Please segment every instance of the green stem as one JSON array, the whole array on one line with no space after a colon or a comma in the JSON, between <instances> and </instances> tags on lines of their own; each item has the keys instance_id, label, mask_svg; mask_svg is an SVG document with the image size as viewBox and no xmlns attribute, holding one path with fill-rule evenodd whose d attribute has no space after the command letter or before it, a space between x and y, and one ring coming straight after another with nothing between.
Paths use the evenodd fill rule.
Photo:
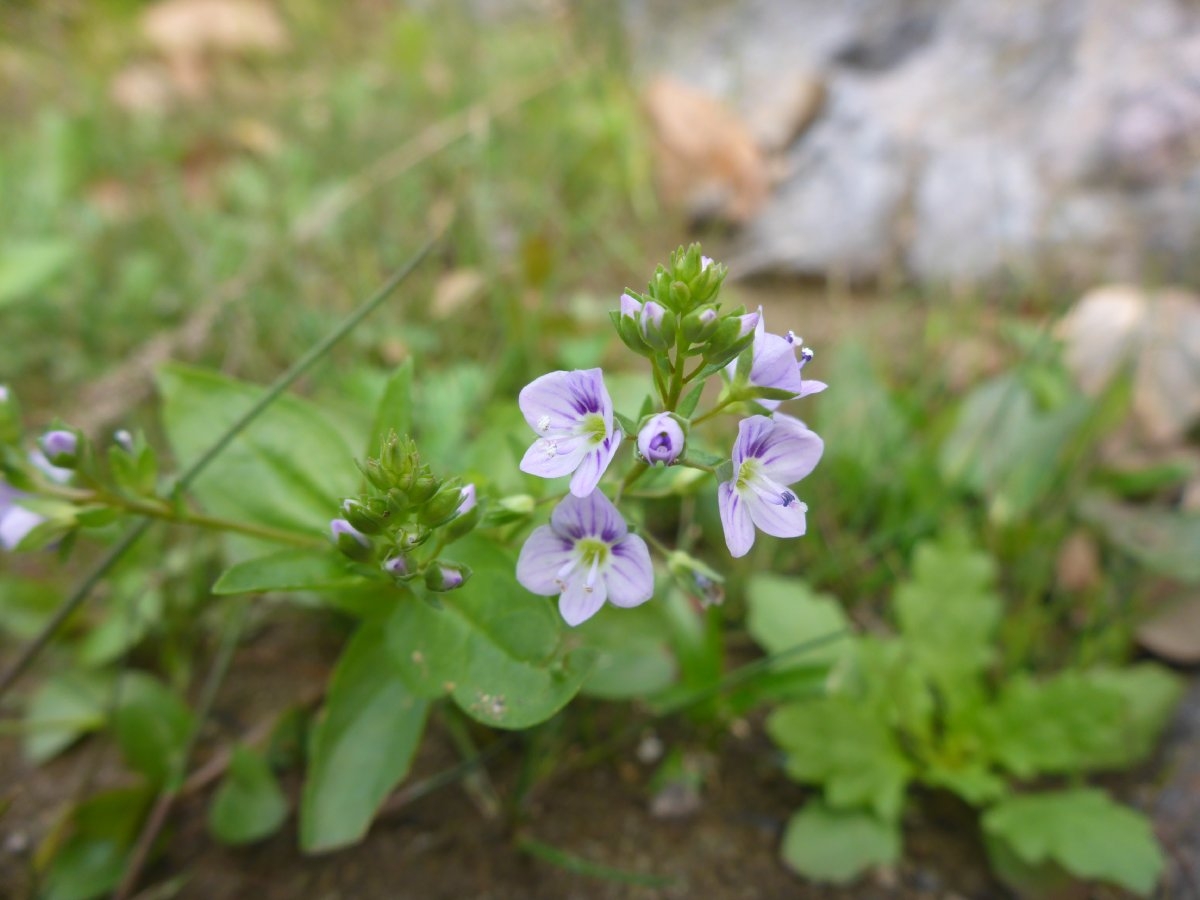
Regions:
<instances>
[{"instance_id":1,"label":"green stem","mask_svg":"<svg viewBox=\"0 0 1200 900\"><path fill-rule=\"evenodd\" d=\"M232 532L300 547L320 548L325 546L325 542L318 538L291 531L253 523L221 518L189 510L182 514L177 508L161 500L142 500L125 497L105 490L83 491L56 486L47 486L39 490L40 494L69 500L82 505L99 504L149 518L214 530Z\"/></svg>"},{"instance_id":2,"label":"green stem","mask_svg":"<svg viewBox=\"0 0 1200 900\"><path fill-rule=\"evenodd\" d=\"M715 406L702 415L692 420L692 426L697 425L714 417L727 407L739 401L732 397L729 397L723 400L719 400Z\"/></svg>"},{"instance_id":3,"label":"green stem","mask_svg":"<svg viewBox=\"0 0 1200 900\"><path fill-rule=\"evenodd\" d=\"M218 455L276 399L377 307L404 281L440 240L448 225L448 221L373 295L335 329L278 378L261 398L226 430L209 449L190 465L177 479L174 490L181 491L190 485ZM128 528L118 541L93 568L58 608L43 628L21 651L11 665L0 674L0 698L4 695L29 667L67 619L80 607L95 587L148 530L154 519L144 517Z\"/></svg>"},{"instance_id":4,"label":"green stem","mask_svg":"<svg viewBox=\"0 0 1200 900\"><path fill-rule=\"evenodd\" d=\"M648 464L644 462L637 462L629 471L617 490L614 500L615 505L619 503L626 490L648 469Z\"/></svg>"}]
</instances>

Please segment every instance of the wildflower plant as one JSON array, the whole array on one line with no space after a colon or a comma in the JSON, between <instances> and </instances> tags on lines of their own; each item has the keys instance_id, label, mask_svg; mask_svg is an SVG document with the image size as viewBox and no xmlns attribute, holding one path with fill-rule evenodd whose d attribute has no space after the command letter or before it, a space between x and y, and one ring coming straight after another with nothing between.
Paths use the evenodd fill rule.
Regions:
<instances>
[{"instance_id":1,"label":"wildflower plant","mask_svg":"<svg viewBox=\"0 0 1200 900\"><path fill-rule=\"evenodd\" d=\"M621 477L612 488L617 503L651 467L683 465L715 478L725 540L732 557L745 556L754 544L756 529L775 537L796 538L806 533L806 507L791 487L813 471L824 449L821 439L796 418L776 413L781 403L823 390L825 384L805 379L801 371L814 355L790 330L786 336L768 333L762 311L721 310L720 289L728 271L694 246L677 249L666 266L660 265L643 293L625 290L610 318L623 344L651 363L651 394L636 420L615 412L600 369L552 372L539 377L521 391L519 402L523 416L537 436L522 459L521 470L546 479L570 475L570 494L553 513L550 525L535 530L522 550L517 579L534 594L557 595L565 621L575 626L594 615L608 600L618 606L635 606L653 594L653 575L644 541L636 535L625 536L628 526L618 506L597 491L622 442L633 444ZM726 456L712 455L692 440L693 430L725 413L742 415L737 439ZM700 410L708 381L720 380L721 392L707 409Z\"/></svg>"}]
</instances>

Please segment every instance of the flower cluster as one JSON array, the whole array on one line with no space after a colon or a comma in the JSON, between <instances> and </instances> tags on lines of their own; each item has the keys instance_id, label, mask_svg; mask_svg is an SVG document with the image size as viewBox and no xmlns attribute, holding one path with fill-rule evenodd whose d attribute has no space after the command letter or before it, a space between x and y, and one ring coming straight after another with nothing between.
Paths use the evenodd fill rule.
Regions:
<instances>
[{"instance_id":1,"label":"flower cluster","mask_svg":"<svg viewBox=\"0 0 1200 900\"><path fill-rule=\"evenodd\" d=\"M806 508L791 488L815 469L824 448L821 439L799 420L777 411L783 402L821 392L827 385L802 375L814 354L790 331L783 335L768 333L762 311L722 311L718 296L727 271L693 246L673 253L669 266L659 266L645 293L626 290L610 317L624 345L650 361L656 398L637 423L616 413L600 369L552 372L537 378L521 391L518 406L536 437L521 462L522 471L544 478L570 477L569 492L552 513L549 524L534 529L519 555L517 579L533 593L557 596L564 621L575 626L592 616L607 602L623 607L638 606L653 595L654 575L646 540L632 533L617 506L598 487L624 441L634 441L636 452L616 494L618 498L644 473L655 467L685 465L717 476L718 504L728 550L737 558L751 551L758 530L775 537L797 537L806 533ZM724 411L745 413L730 455L726 461L691 446L691 430ZM720 596L718 574L678 550L668 555L668 570L708 600ZM712 409L696 414L705 381L719 375L725 384Z\"/></svg>"},{"instance_id":2,"label":"flower cluster","mask_svg":"<svg viewBox=\"0 0 1200 900\"><path fill-rule=\"evenodd\" d=\"M356 562L378 565L378 569L399 583L410 583L420 579L428 589L443 593L461 587L472 574L467 566L438 558L444 545L470 532L480 521L475 485L462 483L458 478L438 479L422 460L412 439L401 439L393 432L384 440L379 457L367 459L360 467L370 486L366 492L343 501L342 516L330 521L330 538L343 554Z\"/></svg>"}]
</instances>

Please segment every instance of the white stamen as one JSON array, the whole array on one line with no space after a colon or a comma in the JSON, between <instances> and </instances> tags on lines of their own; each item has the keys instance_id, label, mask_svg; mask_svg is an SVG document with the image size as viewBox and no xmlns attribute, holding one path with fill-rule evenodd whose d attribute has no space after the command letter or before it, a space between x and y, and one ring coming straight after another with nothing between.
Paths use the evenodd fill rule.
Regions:
<instances>
[{"instance_id":1,"label":"white stamen","mask_svg":"<svg viewBox=\"0 0 1200 900\"><path fill-rule=\"evenodd\" d=\"M537 422L537 427L540 432L545 432L549 430L551 422L551 419L549 415L542 415Z\"/></svg>"},{"instance_id":2,"label":"white stamen","mask_svg":"<svg viewBox=\"0 0 1200 900\"><path fill-rule=\"evenodd\" d=\"M799 343L802 344L804 339L795 335L794 331L789 330L786 335L786 340L791 344Z\"/></svg>"},{"instance_id":3,"label":"white stamen","mask_svg":"<svg viewBox=\"0 0 1200 900\"><path fill-rule=\"evenodd\" d=\"M548 458L552 458L556 456L558 451L557 441L547 440L543 442L543 451Z\"/></svg>"},{"instance_id":4,"label":"white stamen","mask_svg":"<svg viewBox=\"0 0 1200 900\"><path fill-rule=\"evenodd\" d=\"M811 348L804 347L801 352L801 359L800 366L802 367L813 359L814 353Z\"/></svg>"}]
</instances>

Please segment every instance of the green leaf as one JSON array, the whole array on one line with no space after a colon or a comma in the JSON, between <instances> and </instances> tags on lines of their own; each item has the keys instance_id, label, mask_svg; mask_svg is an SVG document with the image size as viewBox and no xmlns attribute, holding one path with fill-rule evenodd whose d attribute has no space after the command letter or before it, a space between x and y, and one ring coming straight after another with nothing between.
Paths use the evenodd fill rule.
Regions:
<instances>
[{"instance_id":1,"label":"green leaf","mask_svg":"<svg viewBox=\"0 0 1200 900\"><path fill-rule=\"evenodd\" d=\"M113 790L94 795L72 810L62 827L69 829L69 835L50 861L40 897L44 900L90 900L110 893L117 885L124 872L130 851L153 798L153 792L147 785L137 787Z\"/></svg>"},{"instance_id":2,"label":"green leaf","mask_svg":"<svg viewBox=\"0 0 1200 900\"><path fill-rule=\"evenodd\" d=\"M614 411L614 417L623 433L627 435L638 435L638 429L637 422L622 414Z\"/></svg>"},{"instance_id":3,"label":"green leaf","mask_svg":"<svg viewBox=\"0 0 1200 900\"><path fill-rule=\"evenodd\" d=\"M413 598L400 604L388 619L389 646L411 689L420 696L431 698L449 693L468 715L494 727L525 728L551 717L579 691L595 654L585 646L568 649L561 644L562 626L551 601L527 593L515 580L515 563L508 554L482 537L474 534L456 545L456 558L473 568L475 575L462 589L440 595L441 610Z\"/></svg>"},{"instance_id":4,"label":"green leaf","mask_svg":"<svg viewBox=\"0 0 1200 900\"><path fill-rule=\"evenodd\" d=\"M635 609L619 609L607 605L596 615L574 631L584 645L595 653L595 660L582 686L582 694L609 700L644 698L660 692L675 682L677 675L676 663L667 643L668 639L662 618L649 603Z\"/></svg>"},{"instance_id":5,"label":"green leaf","mask_svg":"<svg viewBox=\"0 0 1200 900\"><path fill-rule=\"evenodd\" d=\"M37 293L46 289L54 279L64 271L77 252L73 244L63 239L45 239L11 244L0 250L0 307L19 301L33 298Z\"/></svg>"},{"instance_id":6,"label":"green leaf","mask_svg":"<svg viewBox=\"0 0 1200 900\"><path fill-rule=\"evenodd\" d=\"M192 491L211 514L233 519L242 519L308 535L323 531L342 498L356 492L359 476L353 463L358 443L333 426L317 407L295 396L283 395L259 416L197 479ZM179 465L183 468L209 448L215 435L222 433L261 396L263 389L207 371L171 365L159 374L165 427Z\"/></svg>"},{"instance_id":7,"label":"green leaf","mask_svg":"<svg viewBox=\"0 0 1200 900\"><path fill-rule=\"evenodd\" d=\"M1119 768L1130 766L1150 754L1182 691L1177 681L1158 667L1147 665L1125 670L1104 669L1091 672L1067 672L1041 683L1028 677L1010 678L985 721L989 731L986 743L992 758L1019 777L1028 778L1041 774L1062 774Z\"/></svg>"},{"instance_id":8,"label":"green leaf","mask_svg":"<svg viewBox=\"0 0 1200 900\"><path fill-rule=\"evenodd\" d=\"M958 765L953 765L941 760L935 759L928 762L921 776L921 782L929 786L950 791L972 806L981 807L995 802L1005 796L1008 791L1008 783L978 760L970 760Z\"/></svg>"},{"instance_id":9,"label":"green leaf","mask_svg":"<svg viewBox=\"0 0 1200 900\"><path fill-rule=\"evenodd\" d=\"M110 677L82 671L68 671L45 681L32 695L25 716L24 754L32 763L40 764L52 758L84 734L97 730L104 725L107 715L107 703L112 684Z\"/></svg>"},{"instance_id":10,"label":"green leaf","mask_svg":"<svg viewBox=\"0 0 1200 900\"><path fill-rule=\"evenodd\" d=\"M815 700L790 704L778 708L768 719L768 733L787 752L787 773L800 782L824 785L826 802L835 809L871 809L881 818L891 822L898 819L902 807L905 787L910 777L909 766L889 727L868 707L849 696L831 696Z\"/></svg>"},{"instance_id":11,"label":"green leaf","mask_svg":"<svg viewBox=\"0 0 1200 900\"><path fill-rule=\"evenodd\" d=\"M194 724L194 717L182 699L158 680L143 672L128 672L123 675L119 689L120 703L114 714L114 733L127 764L158 785L166 784L179 766Z\"/></svg>"},{"instance_id":12,"label":"green leaf","mask_svg":"<svg viewBox=\"0 0 1200 900\"><path fill-rule=\"evenodd\" d=\"M802 876L817 881L847 884L873 867L891 864L899 859L901 848L901 836L898 822L882 820L867 812L856 810L835 810L818 801L812 801L792 816L787 825L781 848L781 855L785 864Z\"/></svg>"},{"instance_id":13,"label":"green leaf","mask_svg":"<svg viewBox=\"0 0 1200 900\"><path fill-rule=\"evenodd\" d=\"M823 665L831 666L844 657L850 645L849 623L836 599L828 595L816 593L807 583L799 579L767 574L751 577L746 590L748 609L747 628L759 645L771 655L786 653L797 647L842 632L844 637L821 645L793 659L779 661L777 669L800 666L809 667Z\"/></svg>"},{"instance_id":14,"label":"green leaf","mask_svg":"<svg viewBox=\"0 0 1200 900\"><path fill-rule=\"evenodd\" d=\"M1103 791L1083 788L1058 792L1016 796L1001 801L984 815L982 822L990 853L996 855L992 845L999 843L1030 867L1054 862L1079 878L1113 883L1142 896L1149 895L1163 872L1164 859L1149 822L1135 810L1114 803Z\"/></svg>"},{"instance_id":15,"label":"green leaf","mask_svg":"<svg viewBox=\"0 0 1200 900\"><path fill-rule=\"evenodd\" d=\"M838 386L840 402L822 418L822 430L827 455L854 461L867 473L890 473L909 444L909 427L885 384L876 369L875 356L861 343L851 342L839 346L833 354L827 381Z\"/></svg>"},{"instance_id":16,"label":"green leaf","mask_svg":"<svg viewBox=\"0 0 1200 900\"><path fill-rule=\"evenodd\" d=\"M1200 554L1195 551L1200 545L1200 515L1174 512L1159 508L1134 506L1117 502L1098 494L1085 496L1078 507L1081 516L1101 531L1108 539L1150 569L1186 583L1200 583Z\"/></svg>"},{"instance_id":17,"label":"green leaf","mask_svg":"<svg viewBox=\"0 0 1200 900\"><path fill-rule=\"evenodd\" d=\"M220 841L233 845L251 843L273 834L282 824L287 814L287 801L270 767L264 758L244 747L238 746L234 749L229 769L210 806L208 823L210 832Z\"/></svg>"},{"instance_id":18,"label":"green leaf","mask_svg":"<svg viewBox=\"0 0 1200 900\"><path fill-rule=\"evenodd\" d=\"M404 361L395 371L387 381L376 411L368 445L364 453L369 456L377 455L383 442L391 431L402 437L412 433L413 398L412 394L413 376L413 362L411 358Z\"/></svg>"},{"instance_id":19,"label":"green leaf","mask_svg":"<svg viewBox=\"0 0 1200 900\"><path fill-rule=\"evenodd\" d=\"M408 773L425 724L428 704L410 692L388 649L384 630L373 622L362 625L346 647L331 678L325 708L311 732L308 769L301 802L300 821L300 844L307 853L323 852L354 843L365 834L379 805Z\"/></svg>"},{"instance_id":20,"label":"green leaf","mask_svg":"<svg viewBox=\"0 0 1200 900\"><path fill-rule=\"evenodd\" d=\"M919 670L934 681L950 703L957 703L975 688L977 675L987 667L994 655L993 638L1001 613L1001 601L992 588L994 570L989 556L963 547L944 544L923 543L915 549L913 580L896 587L893 605L905 647Z\"/></svg>"},{"instance_id":21,"label":"green leaf","mask_svg":"<svg viewBox=\"0 0 1200 900\"><path fill-rule=\"evenodd\" d=\"M212 592L217 595L290 591L320 591L353 587L362 583L364 579L349 569L343 560L328 552L306 549L288 549L264 556L236 563L224 572L213 586Z\"/></svg>"}]
</instances>

